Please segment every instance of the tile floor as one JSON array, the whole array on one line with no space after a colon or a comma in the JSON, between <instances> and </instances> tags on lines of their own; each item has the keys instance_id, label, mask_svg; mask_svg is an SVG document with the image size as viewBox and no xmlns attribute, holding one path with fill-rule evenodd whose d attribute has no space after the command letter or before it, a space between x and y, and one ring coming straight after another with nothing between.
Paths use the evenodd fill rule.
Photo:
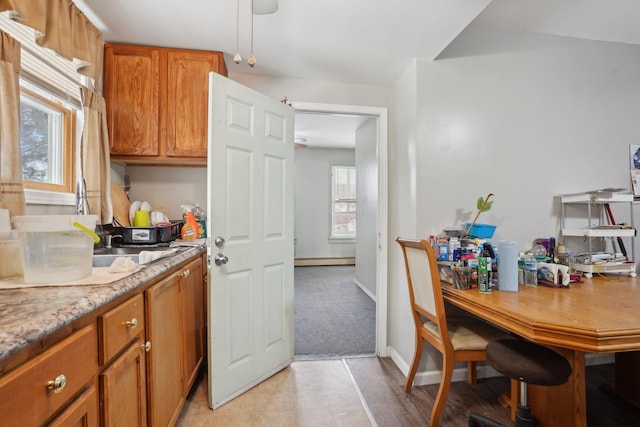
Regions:
<instances>
[{"instance_id":1,"label":"tile floor","mask_svg":"<svg viewBox=\"0 0 640 427\"><path fill-rule=\"evenodd\" d=\"M371 426L368 409L363 405L359 391L344 359L331 360L295 361L287 368L238 397L223 405L214 411L208 408L207 399L207 376L203 375L188 398L177 424L180 427L214 427L303 426L347 426L352 427Z\"/></svg>"}]
</instances>

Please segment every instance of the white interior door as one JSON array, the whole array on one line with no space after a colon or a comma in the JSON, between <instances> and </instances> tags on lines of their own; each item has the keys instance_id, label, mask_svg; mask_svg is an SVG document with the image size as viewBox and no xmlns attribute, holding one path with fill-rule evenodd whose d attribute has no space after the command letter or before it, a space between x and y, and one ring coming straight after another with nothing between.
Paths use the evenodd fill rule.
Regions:
<instances>
[{"instance_id":1,"label":"white interior door","mask_svg":"<svg viewBox=\"0 0 640 427\"><path fill-rule=\"evenodd\" d=\"M294 166L293 151L294 113L293 108L212 72L209 82L208 223L210 267L209 274L209 402L214 409L242 393L290 364L293 359L293 312L294 308L293 237L293 170Z\"/></svg>"}]
</instances>

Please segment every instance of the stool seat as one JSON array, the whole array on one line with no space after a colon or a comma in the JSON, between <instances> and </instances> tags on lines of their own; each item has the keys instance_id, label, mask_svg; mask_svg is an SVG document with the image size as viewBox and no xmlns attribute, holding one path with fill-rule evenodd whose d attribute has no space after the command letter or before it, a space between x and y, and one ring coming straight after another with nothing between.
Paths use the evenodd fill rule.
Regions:
<instances>
[{"instance_id":1,"label":"stool seat","mask_svg":"<svg viewBox=\"0 0 640 427\"><path fill-rule=\"evenodd\" d=\"M567 381L572 372L570 364L563 356L548 348L528 341L517 339L500 339L489 342L486 348L486 358L496 370L506 376L519 380L528 384L547 386L561 385Z\"/></svg>"}]
</instances>

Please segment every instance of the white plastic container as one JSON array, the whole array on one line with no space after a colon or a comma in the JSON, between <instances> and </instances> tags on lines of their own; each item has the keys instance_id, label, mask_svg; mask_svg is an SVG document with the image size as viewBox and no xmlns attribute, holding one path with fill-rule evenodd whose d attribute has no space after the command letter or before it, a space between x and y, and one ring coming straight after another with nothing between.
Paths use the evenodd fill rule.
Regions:
<instances>
[{"instance_id":1,"label":"white plastic container","mask_svg":"<svg viewBox=\"0 0 640 427\"><path fill-rule=\"evenodd\" d=\"M14 226L18 232L21 251L25 283L56 283L67 282L84 278L91 275L94 242L92 236L73 225L76 221L91 230L95 230L98 215L45 215L41 216L18 216L13 218Z\"/></svg>"},{"instance_id":2,"label":"white plastic container","mask_svg":"<svg viewBox=\"0 0 640 427\"><path fill-rule=\"evenodd\" d=\"M17 232L13 231L0 231L0 280L8 278L23 276L23 272L20 251L20 247L18 239Z\"/></svg>"}]
</instances>

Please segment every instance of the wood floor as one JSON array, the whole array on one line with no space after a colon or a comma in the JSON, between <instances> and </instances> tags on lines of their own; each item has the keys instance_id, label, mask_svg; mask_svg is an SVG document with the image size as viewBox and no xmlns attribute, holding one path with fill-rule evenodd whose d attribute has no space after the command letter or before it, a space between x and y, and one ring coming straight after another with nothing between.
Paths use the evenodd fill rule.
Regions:
<instances>
[{"instance_id":1,"label":"wood floor","mask_svg":"<svg viewBox=\"0 0 640 427\"><path fill-rule=\"evenodd\" d=\"M177 426L227 426L231 427L268 426L390 426L427 426L431 408L439 385L414 387L410 395L403 392L405 378L390 358L363 357L343 359L294 362L290 367L215 411L208 410L206 400L206 376L202 375L200 382L189 397ZM468 426L467 417L471 411L491 418L507 426L513 425L509 418L509 411L501 406L496 397L509 390L508 380L504 376L479 380L478 384L470 385L462 381L453 383L440 422L441 426ZM611 383L613 376L613 365L587 366L587 415L589 427L615 427L640 426L640 410L607 393L602 385Z\"/></svg>"}]
</instances>

